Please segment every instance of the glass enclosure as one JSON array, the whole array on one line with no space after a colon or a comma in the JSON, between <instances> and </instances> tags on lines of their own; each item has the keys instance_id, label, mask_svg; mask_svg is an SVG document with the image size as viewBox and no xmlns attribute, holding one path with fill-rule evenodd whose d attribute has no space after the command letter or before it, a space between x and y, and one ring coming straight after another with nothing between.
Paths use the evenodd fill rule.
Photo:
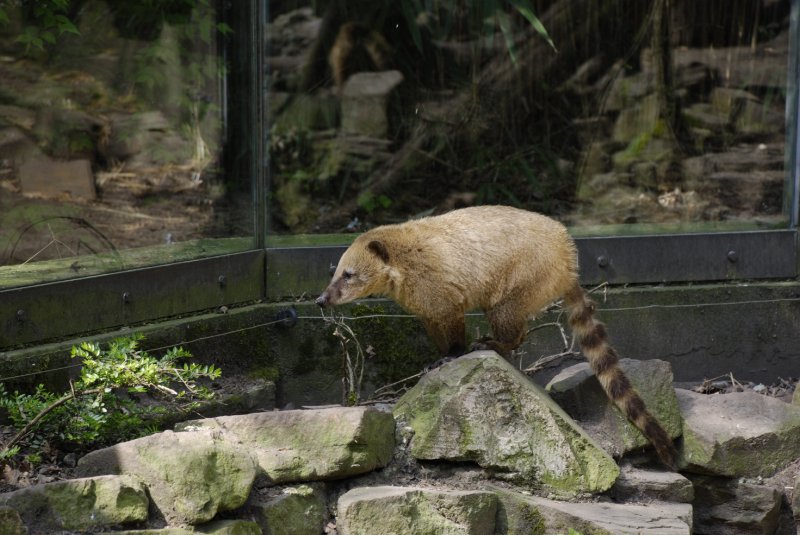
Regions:
<instances>
[{"instance_id":1,"label":"glass enclosure","mask_svg":"<svg viewBox=\"0 0 800 535\"><path fill-rule=\"evenodd\" d=\"M610 235L776 228L786 228L791 183L787 171L787 77L791 36L789 0L541 0L467 2L441 0L332 0L312 2L271 2L268 41L270 132L270 207L268 214L272 243L284 243L274 234L346 233L473 204L509 204L548 214L568 224L577 235Z\"/></svg>"},{"instance_id":2,"label":"glass enclosure","mask_svg":"<svg viewBox=\"0 0 800 535\"><path fill-rule=\"evenodd\" d=\"M213 0L160 0L141 2L114 0L19 0L0 3L0 288L219 254L253 247L252 175L241 162L254 157L246 141L237 138L232 122L241 125L241 111L230 100L243 30L229 7ZM242 2L237 9L246 11L247 3Z\"/></svg>"},{"instance_id":3,"label":"glass enclosure","mask_svg":"<svg viewBox=\"0 0 800 535\"><path fill-rule=\"evenodd\" d=\"M0 2L0 289L275 246L338 244L371 227L476 204L508 204L548 214L568 224L577 236L623 236L787 228L796 199L788 163L794 160L795 67L791 64L795 33L790 0L292 0L225 2L218 0L12 0Z\"/></svg>"}]
</instances>

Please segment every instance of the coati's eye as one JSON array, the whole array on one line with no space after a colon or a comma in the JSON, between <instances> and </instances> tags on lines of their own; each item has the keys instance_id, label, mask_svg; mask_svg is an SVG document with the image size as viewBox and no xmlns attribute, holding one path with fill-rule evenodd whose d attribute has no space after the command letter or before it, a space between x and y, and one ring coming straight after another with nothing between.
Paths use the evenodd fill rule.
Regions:
<instances>
[{"instance_id":1,"label":"coati's eye","mask_svg":"<svg viewBox=\"0 0 800 535\"><path fill-rule=\"evenodd\" d=\"M342 278L345 280L349 280L353 277L354 273L353 272L349 270L345 270L342 275Z\"/></svg>"}]
</instances>

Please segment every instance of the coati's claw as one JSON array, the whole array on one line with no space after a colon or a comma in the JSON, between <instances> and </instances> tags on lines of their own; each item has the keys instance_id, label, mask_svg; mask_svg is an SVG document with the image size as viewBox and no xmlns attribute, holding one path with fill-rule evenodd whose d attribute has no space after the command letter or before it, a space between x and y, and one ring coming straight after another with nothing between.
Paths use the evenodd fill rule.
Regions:
<instances>
[{"instance_id":1,"label":"coati's claw","mask_svg":"<svg viewBox=\"0 0 800 535\"><path fill-rule=\"evenodd\" d=\"M427 373L434 370L455 359L457 357L450 356L446 356L423 368L423 373Z\"/></svg>"},{"instance_id":2,"label":"coati's claw","mask_svg":"<svg viewBox=\"0 0 800 535\"><path fill-rule=\"evenodd\" d=\"M492 342L494 340L488 336L484 336L472 342L469 348L470 353L473 351L490 350L494 349Z\"/></svg>"}]
</instances>

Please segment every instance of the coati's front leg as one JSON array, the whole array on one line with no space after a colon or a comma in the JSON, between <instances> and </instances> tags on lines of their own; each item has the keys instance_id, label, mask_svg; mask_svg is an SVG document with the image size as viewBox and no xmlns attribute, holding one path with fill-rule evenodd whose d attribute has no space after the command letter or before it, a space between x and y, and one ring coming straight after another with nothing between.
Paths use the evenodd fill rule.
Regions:
<instances>
[{"instance_id":1,"label":"coati's front leg","mask_svg":"<svg viewBox=\"0 0 800 535\"><path fill-rule=\"evenodd\" d=\"M450 316L443 316L439 318L422 318L423 323L429 336L434 342L441 355L452 358L460 356L465 353L465 321L463 313L455 313Z\"/></svg>"}]
</instances>

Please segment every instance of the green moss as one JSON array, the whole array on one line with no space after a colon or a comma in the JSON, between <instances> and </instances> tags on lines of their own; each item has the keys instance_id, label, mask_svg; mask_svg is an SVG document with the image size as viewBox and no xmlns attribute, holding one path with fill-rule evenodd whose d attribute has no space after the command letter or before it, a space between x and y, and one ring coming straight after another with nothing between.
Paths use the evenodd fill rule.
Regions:
<instances>
[{"instance_id":1,"label":"green moss","mask_svg":"<svg viewBox=\"0 0 800 535\"><path fill-rule=\"evenodd\" d=\"M262 379L266 381L277 382L280 376L280 372L278 368L273 366L263 366L250 371L248 375L252 378L257 379Z\"/></svg>"},{"instance_id":2,"label":"green moss","mask_svg":"<svg viewBox=\"0 0 800 535\"><path fill-rule=\"evenodd\" d=\"M352 320L351 327L364 348L371 347L373 351L373 375L370 379L377 384L387 384L414 375L437 358L437 352L430 343L424 329L418 319L411 317L397 317L406 314L398 308L393 307L389 308L379 304L357 304L352 307L350 315L355 318L364 318Z\"/></svg>"}]
</instances>

